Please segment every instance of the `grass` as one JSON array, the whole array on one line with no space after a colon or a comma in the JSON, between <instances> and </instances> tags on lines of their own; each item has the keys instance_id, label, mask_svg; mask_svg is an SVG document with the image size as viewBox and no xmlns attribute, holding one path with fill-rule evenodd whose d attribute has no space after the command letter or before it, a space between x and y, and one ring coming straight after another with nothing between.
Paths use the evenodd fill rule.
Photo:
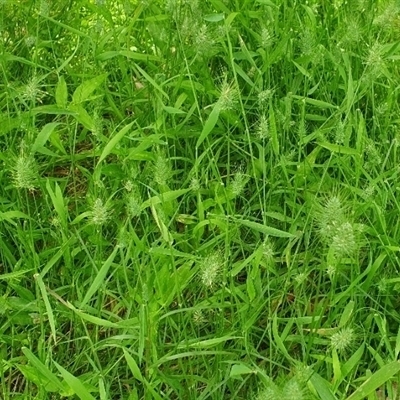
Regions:
<instances>
[{"instance_id":1,"label":"grass","mask_svg":"<svg viewBox=\"0 0 400 400\"><path fill-rule=\"evenodd\" d=\"M400 362L399 193L399 110L400 8L396 1L236 0L101 1L81 0L66 2L1 0L0 4L0 156L2 161L0 195L0 398L5 399L129 399L378 400L399 398Z\"/></svg>"}]
</instances>

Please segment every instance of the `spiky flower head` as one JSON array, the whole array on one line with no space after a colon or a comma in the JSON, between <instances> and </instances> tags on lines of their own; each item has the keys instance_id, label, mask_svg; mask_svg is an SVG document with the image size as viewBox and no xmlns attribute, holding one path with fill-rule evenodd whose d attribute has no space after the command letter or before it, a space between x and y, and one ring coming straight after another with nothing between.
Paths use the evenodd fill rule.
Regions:
<instances>
[{"instance_id":1,"label":"spiky flower head","mask_svg":"<svg viewBox=\"0 0 400 400\"><path fill-rule=\"evenodd\" d=\"M331 247L334 252L336 256L348 256L354 253L357 248L357 244L356 237L353 226L350 222L346 222L337 227L336 234L332 237Z\"/></svg>"},{"instance_id":2,"label":"spiky flower head","mask_svg":"<svg viewBox=\"0 0 400 400\"><path fill-rule=\"evenodd\" d=\"M142 210L142 199L138 190L136 189L130 192L127 197L127 201L126 206L127 213L130 218L138 217L141 214Z\"/></svg>"},{"instance_id":3,"label":"spiky flower head","mask_svg":"<svg viewBox=\"0 0 400 400\"><path fill-rule=\"evenodd\" d=\"M92 207L92 209L90 215L91 222L95 225L100 226L106 223L108 220L110 216L109 211L106 205L104 205L102 200L99 198L97 198L94 203Z\"/></svg>"},{"instance_id":4,"label":"spiky flower head","mask_svg":"<svg viewBox=\"0 0 400 400\"><path fill-rule=\"evenodd\" d=\"M349 348L353 343L355 339L355 333L353 329L351 328L342 328L341 330L331 336L330 341L331 339L331 347L337 351L339 352L343 352Z\"/></svg>"},{"instance_id":5,"label":"spiky flower head","mask_svg":"<svg viewBox=\"0 0 400 400\"><path fill-rule=\"evenodd\" d=\"M257 128L255 134L256 137L261 140L268 140L270 136L269 125L268 119L264 114L260 116Z\"/></svg>"},{"instance_id":6,"label":"spiky flower head","mask_svg":"<svg viewBox=\"0 0 400 400\"><path fill-rule=\"evenodd\" d=\"M217 107L218 107L220 111L229 111L235 108L235 107L237 103L238 96L238 92L236 88L235 88L233 84L229 84L226 79L225 79L220 89L219 98L217 102Z\"/></svg>"},{"instance_id":7,"label":"spiky flower head","mask_svg":"<svg viewBox=\"0 0 400 400\"><path fill-rule=\"evenodd\" d=\"M157 184L162 185L166 185L168 181L171 177L172 175L172 171L171 166L169 161L164 154L160 152L156 156L154 164L154 179Z\"/></svg>"},{"instance_id":8,"label":"spiky flower head","mask_svg":"<svg viewBox=\"0 0 400 400\"><path fill-rule=\"evenodd\" d=\"M286 400L304 400L305 398L305 393L304 389L296 379L291 379L285 383L282 389L283 399Z\"/></svg>"},{"instance_id":9,"label":"spiky flower head","mask_svg":"<svg viewBox=\"0 0 400 400\"><path fill-rule=\"evenodd\" d=\"M27 82L25 86L22 87L20 91L22 99L29 102L37 102L41 103L42 99L45 94L45 93L40 87L40 79L34 76Z\"/></svg>"},{"instance_id":10,"label":"spiky flower head","mask_svg":"<svg viewBox=\"0 0 400 400\"><path fill-rule=\"evenodd\" d=\"M267 27L263 27L261 30L261 46L264 48L270 47L274 42L275 39L274 36L273 32Z\"/></svg>"},{"instance_id":11,"label":"spiky flower head","mask_svg":"<svg viewBox=\"0 0 400 400\"><path fill-rule=\"evenodd\" d=\"M316 214L316 218L320 234L323 240L330 241L336 234L340 226L347 220L345 210L339 197L335 195L328 198Z\"/></svg>"},{"instance_id":12,"label":"spiky flower head","mask_svg":"<svg viewBox=\"0 0 400 400\"><path fill-rule=\"evenodd\" d=\"M256 400L273 400L282 399L282 392L278 386L271 380L270 380L267 385L266 387L259 391Z\"/></svg>"},{"instance_id":13,"label":"spiky flower head","mask_svg":"<svg viewBox=\"0 0 400 400\"><path fill-rule=\"evenodd\" d=\"M200 279L203 285L210 289L214 287L218 280L224 263L221 251L216 251L208 255L201 260L200 265Z\"/></svg>"},{"instance_id":14,"label":"spiky flower head","mask_svg":"<svg viewBox=\"0 0 400 400\"><path fill-rule=\"evenodd\" d=\"M236 197L240 195L243 191L248 181L248 177L244 172L242 168L237 168L239 169L235 172L234 177L230 184L230 190L232 194Z\"/></svg>"},{"instance_id":15,"label":"spiky flower head","mask_svg":"<svg viewBox=\"0 0 400 400\"><path fill-rule=\"evenodd\" d=\"M268 235L263 242L262 245L262 250L263 256L267 263L269 263L273 262L275 253L274 246L273 242L272 241Z\"/></svg>"},{"instance_id":16,"label":"spiky flower head","mask_svg":"<svg viewBox=\"0 0 400 400\"><path fill-rule=\"evenodd\" d=\"M14 186L18 189L24 189L33 190L37 187L38 181L38 170L36 162L33 156L29 154L29 150L26 145L25 142L21 142L20 150L20 154L14 161L14 163L11 169L11 173Z\"/></svg>"}]
</instances>

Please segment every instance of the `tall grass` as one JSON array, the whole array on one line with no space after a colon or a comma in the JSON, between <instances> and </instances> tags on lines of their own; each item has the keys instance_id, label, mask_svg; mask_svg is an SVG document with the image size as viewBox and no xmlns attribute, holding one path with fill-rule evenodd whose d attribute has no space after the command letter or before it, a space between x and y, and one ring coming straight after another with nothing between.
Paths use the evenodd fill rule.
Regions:
<instances>
[{"instance_id":1,"label":"tall grass","mask_svg":"<svg viewBox=\"0 0 400 400\"><path fill-rule=\"evenodd\" d=\"M2 161L0 195L0 397L6 399L184 399L327 400L398 399L400 338L399 217L399 112L400 6L394 1L241 0L91 1L0 1L0 156Z\"/></svg>"}]
</instances>

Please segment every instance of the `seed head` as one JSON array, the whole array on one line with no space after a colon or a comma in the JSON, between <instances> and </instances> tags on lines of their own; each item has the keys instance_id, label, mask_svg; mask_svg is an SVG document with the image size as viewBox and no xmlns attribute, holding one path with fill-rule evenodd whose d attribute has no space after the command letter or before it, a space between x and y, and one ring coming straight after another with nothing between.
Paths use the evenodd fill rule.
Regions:
<instances>
[{"instance_id":1,"label":"seed head","mask_svg":"<svg viewBox=\"0 0 400 400\"><path fill-rule=\"evenodd\" d=\"M104 224L108 221L109 217L109 213L108 208L104 205L102 200L98 198L99 199L96 199L93 205L91 212L91 222L95 225L100 226Z\"/></svg>"},{"instance_id":2,"label":"seed head","mask_svg":"<svg viewBox=\"0 0 400 400\"><path fill-rule=\"evenodd\" d=\"M288 400L303 400L305 399L305 395L304 390L296 379L291 379L287 382L286 382L282 389L283 399Z\"/></svg>"},{"instance_id":3,"label":"seed head","mask_svg":"<svg viewBox=\"0 0 400 400\"><path fill-rule=\"evenodd\" d=\"M156 155L156 158L154 164L154 179L157 184L162 185L166 185L168 180L169 180L172 175L172 172L170 164L164 154L160 153Z\"/></svg>"},{"instance_id":4,"label":"seed head","mask_svg":"<svg viewBox=\"0 0 400 400\"><path fill-rule=\"evenodd\" d=\"M37 186L37 181L38 177L37 166L36 162L33 156L25 154L21 147L21 153L16 159L13 167L11 173L14 186L18 189L23 189L34 190Z\"/></svg>"},{"instance_id":5,"label":"seed head","mask_svg":"<svg viewBox=\"0 0 400 400\"><path fill-rule=\"evenodd\" d=\"M238 169L238 170L234 175L234 177L230 185L230 189L232 194L236 197L240 195L243 191L248 181L248 176L244 173L242 169Z\"/></svg>"},{"instance_id":6,"label":"seed head","mask_svg":"<svg viewBox=\"0 0 400 400\"><path fill-rule=\"evenodd\" d=\"M222 85L220 89L220 96L217 103L217 107L219 107L220 111L228 111L234 109L236 105L238 96L238 92L236 88L231 84L227 84L229 83L225 80Z\"/></svg>"},{"instance_id":7,"label":"seed head","mask_svg":"<svg viewBox=\"0 0 400 400\"><path fill-rule=\"evenodd\" d=\"M142 199L139 192L136 190L132 190L127 197L127 201L126 208L128 215L131 218L137 217L141 214L142 210L141 206L142 204Z\"/></svg>"},{"instance_id":8,"label":"seed head","mask_svg":"<svg viewBox=\"0 0 400 400\"><path fill-rule=\"evenodd\" d=\"M213 288L216 284L220 274L223 266L223 261L221 252L217 251L203 258L200 263L200 277L202 284L208 288Z\"/></svg>"},{"instance_id":9,"label":"seed head","mask_svg":"<svg viewBox=\"0 0 400 400\"><path fill-rule=\"evenodd\" d=\"M331 247L334 252L336 256L340 257L341 256L348 256L352 254L356 251L357 247L357 243L355 234L354 229L352 224L348 222L345 222L337 228L336 233L332 239Z\"/></svg>"},{"instance_id":10,"label":"seed head","mask_svg":"<svg viewBox=\"0 0 400 400\"><path fill-rule=\"evenodd\" d=\"M268 140L270 135L269 130L269 126L268 119L265 115L261 115L260 120L259 118L258 126L256 132L256 137L260 139L261 140Z\"/></svg>"},{"instance_id":11,"label":"seed head","mask_svg":"<svg viewBox=\"0 0 400 400\"><path fill-rule=\"evenodd\" d=\"M332 335L331 338L331 347L338 351L339 352L343 352L348 349L349 346L351 346L355 339L355 334L353 329L349 328L343 328L338 332Z\"/></svg>"},{"instance_id":12,"label":"seed head","mask_svg":"<svg viewBox=\"0 0 400 400\"><path fill-rule=\"evenodd\" d=\"M256 400L273 400L282 399L282 393L279 387L271 380L272 381L268 382L268 386L260 391L259 392L256 398Z\"/></svg>"}]
</instances>

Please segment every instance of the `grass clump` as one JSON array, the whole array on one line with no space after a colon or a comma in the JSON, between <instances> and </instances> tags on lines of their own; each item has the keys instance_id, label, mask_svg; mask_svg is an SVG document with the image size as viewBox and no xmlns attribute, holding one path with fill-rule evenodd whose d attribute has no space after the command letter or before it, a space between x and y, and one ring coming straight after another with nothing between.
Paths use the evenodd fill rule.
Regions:
<instances>
[{"instance_id":1,"label":"grass clump","mask_svg":"<svg viewBox=\"0 0 400 400\"><path fill-rule=\"evenodd\" d=\"M399 7L395 1L237 1L153 0L56 2L52 1L0 1L0 157L2 161L0 195L0 398L8 399L80 398L85 399L337 399L350 400L396 398L400 371L399 296L399 118Z\"/></svg>"}]
</instances>

